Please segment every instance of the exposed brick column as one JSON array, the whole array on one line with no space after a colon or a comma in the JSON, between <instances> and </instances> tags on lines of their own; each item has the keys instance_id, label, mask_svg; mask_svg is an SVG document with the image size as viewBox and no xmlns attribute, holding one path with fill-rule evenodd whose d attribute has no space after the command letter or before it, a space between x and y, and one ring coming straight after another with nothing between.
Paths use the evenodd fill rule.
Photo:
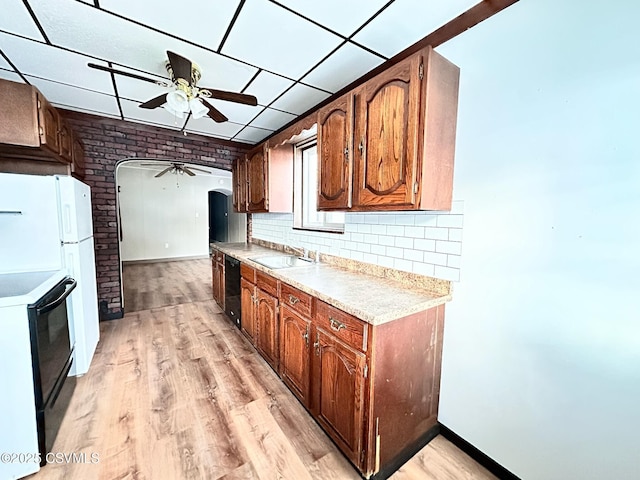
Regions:
<instances>
[{"instance_id":1,"label":"exposed brick column","mask_svg":"<svg viewBox=\"0 0 640 480\"><path fill-rule=\"evenodd\" d=\"M83 141L85 148L86 173L84 181L92 188L93 220L99 307L101 320L121 318L123 314L122 304L118 230L116 204L115 168L119 161L132 158L175 160L231 171L232 162L247 151L247 145L192 134L184 135L176 131L69 111L60 110L61 114L68 120L74 131Z\"/></svg>"}]
</instances>

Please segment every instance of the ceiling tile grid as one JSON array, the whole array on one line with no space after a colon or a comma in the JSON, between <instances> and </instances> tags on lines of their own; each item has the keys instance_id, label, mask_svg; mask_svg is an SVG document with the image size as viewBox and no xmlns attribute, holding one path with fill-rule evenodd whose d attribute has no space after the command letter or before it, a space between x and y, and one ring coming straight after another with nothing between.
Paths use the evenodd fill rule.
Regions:
<instances>
[{"instance_id":1,"label":"ceiling tile grid","mask_svg":"<svg viewBox=\"0 0 640 480\"><path fill-rule=\"evenodd\" d=\"M0 56L0 78L22 82L21 74L41 90L55 106L120 118L119 101L123 119L248 143L258 142L402 50L475 4L478 0L326 0L322 2L305 2L290 0L184 0L178 4L165 0L4 0L0 22L0 49L15 66L16 70ZM258 97L258 107L217 100L210 100L230 121L218 124L209 118L191 119L185 124L162 108L147 110L139 108L139 104L171 90L167 87L87 67L91 63L161 81L169 81L166 69L167 49L198 63L202 73L198 87L244 93Z\"/></svg>"}]
</instances>

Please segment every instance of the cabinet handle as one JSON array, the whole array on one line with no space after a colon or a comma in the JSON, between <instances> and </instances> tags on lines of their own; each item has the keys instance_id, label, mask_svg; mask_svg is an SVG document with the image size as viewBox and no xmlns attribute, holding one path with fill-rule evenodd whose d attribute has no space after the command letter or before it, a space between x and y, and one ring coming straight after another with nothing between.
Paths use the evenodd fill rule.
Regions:
<instances>
[{"instance_id":1,"label":"cabinet handle","mask_svg":"<svg viewBox=\"0 0 640 480\"><path fill-rule=\"evenodd\" d=\"M364 149L365 151L364 142L364 138L365 137L361 138L358 148L361 155L362 156L364 156Z\"/></svg>"},{"instance_id":2,"label":"cabinet handle","mask_svg":"<svg viewBox=\"0 0 640 480\"><path fill-rule=\"evenodd\" d=\"M289 294L289 302L292 306L293 305L297 304L300 300L296 297L293 295Z\"/></svg>"},{"instance_id":3,"label":"cabinet handle","mask_svg":"<svg viewBox=\"0 0 640 480\"><path fill-rule=\"evenodd\" d=\"M316 336L316 340L313 345L315 350L316 356L319 356L320 354L320 346L319 335L317 332Z\"/></svg>"},{"instance_id":4,"label":"cabinet handle","mask_svg":"<svg viewBox=\"0 0 640 480\"><path fill-rule=\"evenodd\" d=\"M305 341L305 343L308 347L309 341L309 334L308 329L302 336L302 337Z\"/></svg>"},{"instance_id":5,"label":"cabinet handle","mask_svg":"<svg viewBox=\"0 0 640 480\"><path fill-rule=\"evenodd\" d=\"M346 325L343 323L337 320L332 317L329 317L330 323L330 327L334 330L338 332L342 329L346 329Z\"/></svg>"},{"instance_id":6,"label":"cabinet handle","mask_svg":"<svg viewBox=\"0 0 640 480\"><path fill-rule=\"evenodd\" d=\"M345 147L344 151L344 155L345 157L348 156L349 152L349 148L347 147Z\"/></svg>"}]
</instances>

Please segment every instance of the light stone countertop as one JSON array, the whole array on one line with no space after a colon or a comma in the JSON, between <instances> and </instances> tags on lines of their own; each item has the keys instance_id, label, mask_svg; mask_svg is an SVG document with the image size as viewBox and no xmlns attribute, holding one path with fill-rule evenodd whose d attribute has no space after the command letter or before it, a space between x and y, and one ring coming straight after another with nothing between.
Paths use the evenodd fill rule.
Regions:
<instances>
[{"instance_id":1,"label":"light stone countertop","mask_svg":"<svg viewBox=\"0 0 640 480\"><path fill-rule=\"evenodd\" d=\"M286 255L285 253L253 244L237 243L216 243L211 246L225 253L256 269L267 273L283 282L295 287L372 325L378 325L440 305L451 300L451 295L437 295L425 289L406 285L396 280L388 279L353 271L323 263L310 265L275 269L268 268L251 260L252 257Z\"/></svg>"}]
</instances>

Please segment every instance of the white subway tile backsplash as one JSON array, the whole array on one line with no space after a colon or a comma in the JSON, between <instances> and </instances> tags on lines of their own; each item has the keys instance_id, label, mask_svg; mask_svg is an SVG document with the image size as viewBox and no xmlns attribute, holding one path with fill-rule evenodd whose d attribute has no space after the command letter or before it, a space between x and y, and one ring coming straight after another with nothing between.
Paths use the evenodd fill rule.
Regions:
<instances>
[{"instance_id":1,"label":"white subway tile backsplash","mask_svg":"<svg viewBox=\"0 0 640 480\"><path fill-rule=\"evenodd\" d=\"M428 226L435 227L437 223L437 216L429 213L422 213L422 212L415 215L415 226Z\"/></svg>"},{"instance_id":2,"label":"white subway tile backsplash","mask_svg":"<svg viewBox=\"0 0 640 480\"><path fill-rule=\"evenodd\" d=\"M404 254L404 250L402 248L392 247L386 247L386 256L391 257L399 258L403 258Z\"/></svg>"},{"instance_id":3,"label":"white subway tile backsplash","mask_svg":"<svg viewBox=\"0 0 640 480\"><path fill-rule=\"evenodd\" d=\"M405 236L405 226L388 225L386 229L386 234L389 235L397 237L401 237Z\"/></svg>"},{"instance_id":4,"label":"white subway tile backsplash","mask_svg":"<svg viewBox=\"0 0 640 480\"><path fill-rule=\"evenodd\" d=\"M293 230L293 214L252 214L253 236L264 240L317 250L333 255L416 273L459 282L461 261L464 201L453 201L451 212L378 212L374 213L358 212L346 212L344 234L298 230Z\"/></svg>"},{"instance_id":5,"label":"white subway tile backsplash","mask_svg":"<svg viewBox=\"0 0 640 480\"><path fill-rule=\"evenodd\" d=\"M435 266L431 264L425 263L414 262L413 265L413 273L420 274L418 275L434 276Z\"/></svg>"},{"instance_id":6,"label":"white subway tile backsplash","mask_svg":"<svg viewBox=\"0 0 640 480\"><path fill-rule=\"evenodd\" d=\"M462 229L451 228L447 230L449 231L449 238L447 238L451 241L456 241L461 242L462 240Z\"/></svg>"},{"instance_id":7,"label":"white subway tile backsplash","mask_svg":"<svg viewBox=\"0 0 640 480\"><path fill-rule=\"evenodd\" d=\"M394 246L395 244L395 237L393 236L386 236L380 235L379 238L379 242L381 245L390 246Z\"/></svg>"},{"instance_id":8,"label":"white subway tile backsplash","mask_svg":"<svg viewBox=\"0 0 640 480\"><path fill-rule=\"evenodd\" d=\"M460 255L461 253L461 242L440 241L436 241L436 252L451 254Z\"/></svg>"},{"instance_id":9,"label":"white subway tile backsplash","mask_svg":"<svg viewBox=\"0 0 640 480\"><path fill-rule=\"evenodd\" d=\"M395 240L395 246L397 247L406 248L410 248L410 249L414 247L414 241L412 238L402 237L396 237Z\"/></svg>"},{"instance_id":10,"label":"white subway tile backsplash","mask_svg":"<svg viewBox=\"0 0 640 480\"><path fill-rule=\"evenodd\" d=\"M401 259L394 259L394 268L400 270L404 271L411 272L413 268L413 262L407 260Z\"/></svg>"},{"instance_id":11,"label":"white subway tile backsplash","mask_svg":"<svg viewBox=\"0 0 640 480\"><path fill-rule=\"evenodd\" d=\"M408 226L406 227L405 228L405 236L407 237L418 238L424 238L425 234L425 228L421 226L415 227L417 226Z\"/></svg>"},{"instance_id":12,"label":"white subway tile backsplash","mask_svg":"<svg viewBox=\"0 0 640 480\"><path fill-rule=\"evenodd\" d=\"M449 232L448 234L448 229L444 228L425 227L425 238L437 240L448 240Z\"/></svg>"},{"instance_id":13,"label":"white subway tile backsplash","mask_svg":"<svg viewBox=\"0 0 640 480\"><path fill-rule=\"evenodd\" d=\"M429 239L415 239L414 242L414 248L418 250L427 251L435 251L435 240Z\"/></svg>"},{"instance_id":14,"label":"white subway tile backsplash","mask_svg":"<svg viewBox=\"0 0 640 480\"><path fill-rule=\"evenodd\" d=\"M378 244L379 242L379 237L378 235L370 234L364 234L364 242L371 244Z\"/></svg>"},{"instance_id":15,"label":"white subway tile backsplash","mask_svg":"<svg viewBox=\"0 0 640 480\"><path fill-rule=\"evenodd\" d=\"M446 254L430 252L424 252L424 262L436 265L445 266L447 265L447 256Z\"/></svg>"},{"instance_id":16,"label":"white subway tile backsplash","mask_svg":"<svg viewBox=\"0 0 640 480\"><path fill-rule=\"evenodd\" d=\"M385 255L386 253L386 247L382 245L371 245L371 252L372 254L381 255Z\"/></svg>"},{"instance_id":17,"label":"white subway tile backsplash","mask_svg":"<svg viewBox=\"0 0 640 480\"><path fill-rule=\"evenodd\" d=\"M461 263L461 256L455 255L447 255L447 266L450 267L460 269Z\"/></svg>"},{"instance_id":18,"label":"white subway tile backsplash","mask_svg":"<svg viewBox=\"0 0 640 480\"><path fill-rule=\"evenodd\" d=\"M424 252L418 250L408 249L404 249L404 259L410 260L416 262L423 262L424 258Z\"/></svg>"},{"instance_id":19,"label":"white subway tile backsplash","mask_svg":"<svg viewBox=\"0 0 640 480\"><path fill-rule=\"evenodd\" d=\"M371 226L371 233L374 234L380 234L385 235L387 232L387 227L384 225L377 225L377 224Z\"/></svg>"},{"instance_id":20,"label":"white subway tile backsplash","mask_svg":"<svg viewBox=\"0 0 640 480\"><path fill-rule=\"evenodd\" d=\"M463 215L439 215L437 221L437 227L459 228L463 228Z\"/></svg>"}]
</instances>

